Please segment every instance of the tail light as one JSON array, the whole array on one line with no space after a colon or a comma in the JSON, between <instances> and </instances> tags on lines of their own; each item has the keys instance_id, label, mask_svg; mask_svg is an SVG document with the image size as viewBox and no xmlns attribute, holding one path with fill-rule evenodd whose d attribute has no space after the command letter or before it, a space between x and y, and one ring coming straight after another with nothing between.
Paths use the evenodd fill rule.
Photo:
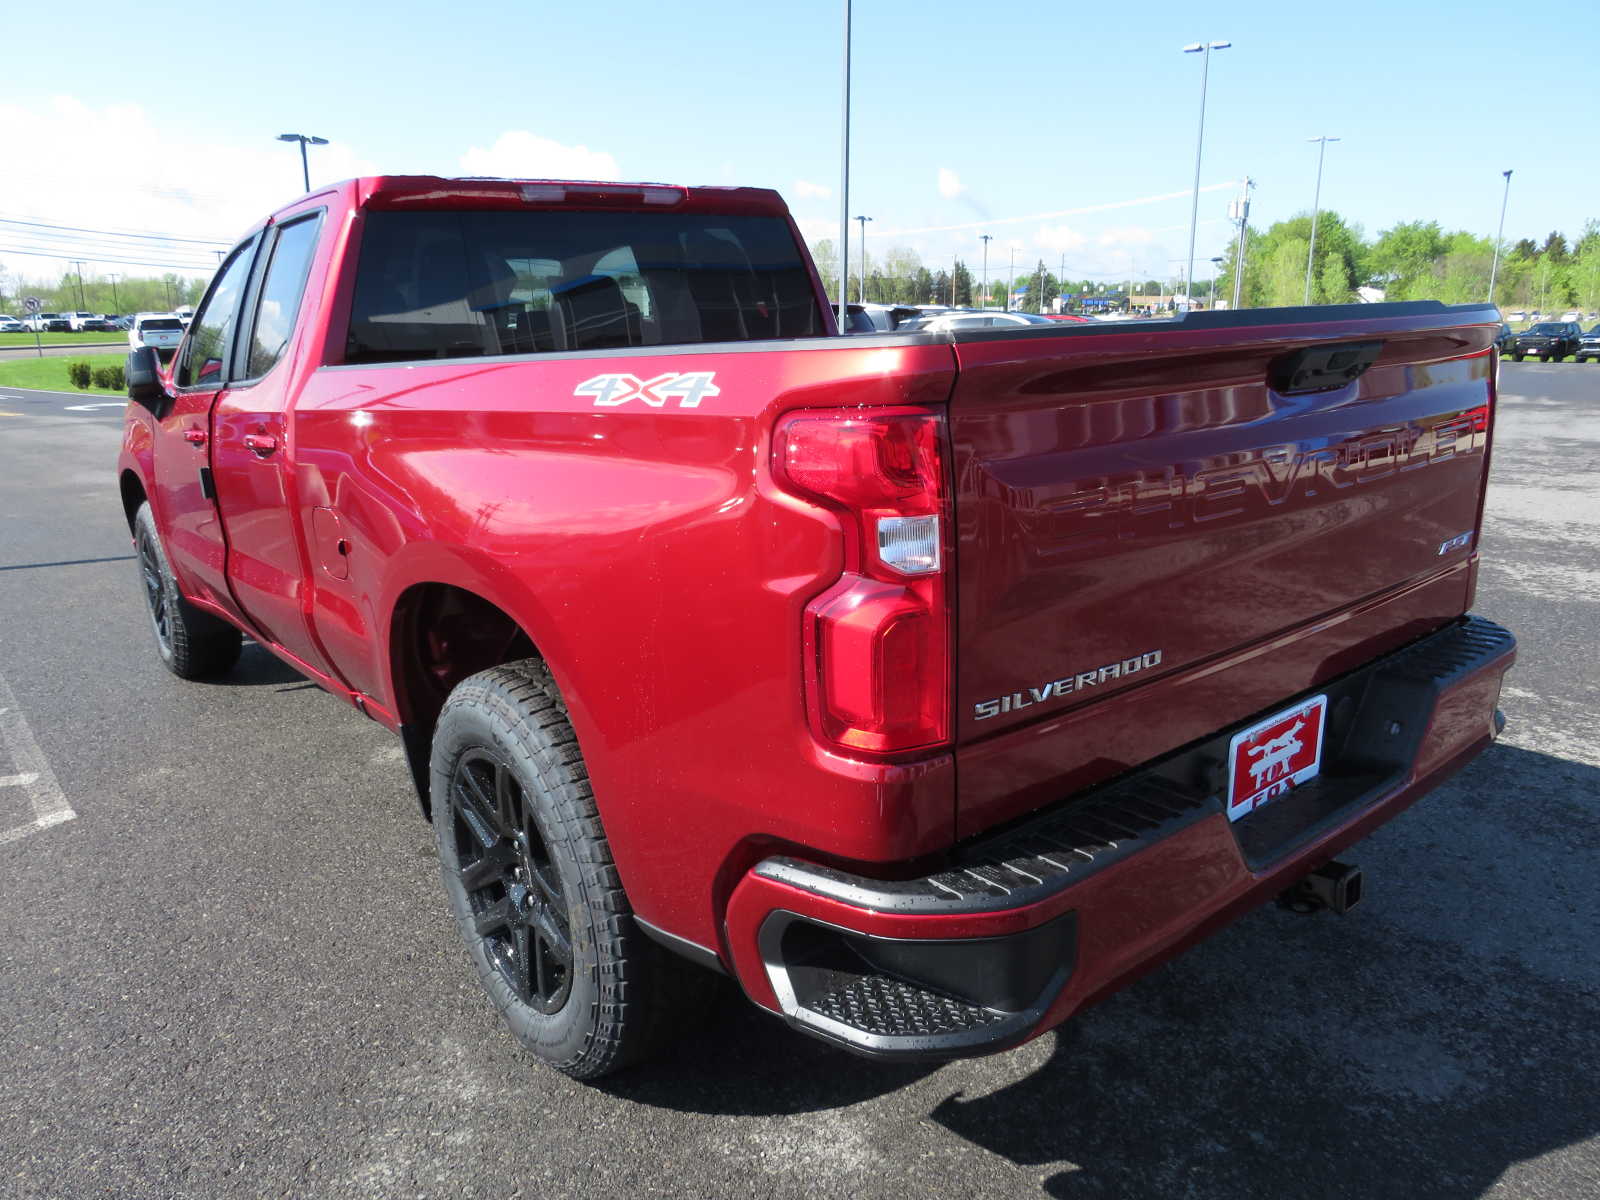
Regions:
<instances>
[{"instance_id":1,"label":"tail light","mask_svg":"<svg viewBox=\"0 0 1600 1200\"><path fill-rule=\"evenodd\" d=\"M823 506L838 514L845 533L845 574L807 607L805 641L810 659L808 689L813 721L822 737L852 750L891 753L939 745L949 738L950 668L945 538L949 527L941 416L925 410L898 408L801 413L787 418L778 429L774 446L774 472L782 487Z\"/></svg>"}]
</instances>

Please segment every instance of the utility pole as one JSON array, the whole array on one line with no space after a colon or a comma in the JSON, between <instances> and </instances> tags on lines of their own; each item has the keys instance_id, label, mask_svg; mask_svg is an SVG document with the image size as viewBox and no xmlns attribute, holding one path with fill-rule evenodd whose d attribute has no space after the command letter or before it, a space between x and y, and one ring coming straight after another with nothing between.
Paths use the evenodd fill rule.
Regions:
<instances>
[{"instance_id":1,"label":"utility pole","mask_svg":"<svg viewBox=\"0 0 1600 1200\"><path fill-rule=\"evenodd\" d=\"M1494 248L1487 302L1493 305L1493 297L1497 273L1498 263L1503 237L1503 230L1509 193L1509 186L1513 170L1506 170L1502 172L1505 181L1504 185L1502 205Z\"/></svg>"},{"instance_id":2,"label":"utility pole","mask_svg":"<svg viewBox=\"0 0 1600 1200\"><path fill-rule=\"evenodd\" d=\"M1044 309L1044 266L1042 256L1038 261L1036 273L1037 287L1037 294L1036 298L1038 315L1043 315Z\"/></svg>"},{"instance_id":3,"label":"utility pole","mask_svg":"<svg viewBox=\"0 0 1600 1200\"><path fill-rule=\"evenodd\" d=\"M1063 252L1061 259L1058 274L1058 297L1064 297L1065 277L1065 256ZM1061 311L1065 311L1066 305L1065 299L1063 298L1061 302Z\"/></svg>"},{"instance_id":4,"label":"utility pole","mask_svg":"<svg viewBox=\"0 0 1600 1200\"><path fill-rule=\"evenodd\" d=\"M1208 309L1216 310L1216 284L1217 272L1224 260L1222 256L1211 257L1212 268L1208 301Z\"/></svg>"},{"instance_id":5,"label":"utility pole","mask_svg":"<svg viewBox=\"0 0 1600 1200\"><path fill-rule=\"evenodd\" d=\"M951 294L950 303L953 308L956 303L957 292L956 283L956 274L960 264L959 253L953 255L951 278Z\"/></svg>"},{"instance_id":6,"label":"utility pole","mask_svg":"<svg viewBox=\"0 0 1600 1200\"><path fill-rule=\"evenodd\" d=\"M1320 193L1326 144L1342 139L1324 135L1307 141L1319 144L1318 168L1314 196L1313 214L1304 291L1303 304L1310 305L1314 258L1320 202Z\"/></svg>"},{"instance_id":7,"label":"utility pole","mask_svg":"<svg viewBox=\"0 0 1600 1200\"><path fill-rule=\"evenodd\" d=\"M988 243L993 240L992 235L980 235L980 239L983 243L983 300L980 307L988 308L991 300L987 275L987 263Z\"/></svg>"},{"instance_id":8,"label":"utility pole","mask_svg":"<svg viewBox=\"0 0 1600 1200\"><path fill-rule=\"evenodd\" d=\"M1235 274L1232 298L1232 307L1236 310L1241 307L1242 281L1246 248L1251 189L1255 186L1250 178L1246 176L1241 195L1234 203L1234 211L1230 213L1238 221L1238 233L1235 260Z\"/></svg>"},{"instance_id":9,"label":"utility pole","mask_svg":"<svg viewBox=\"0 0 1600 1200\"><path fill-rule=\"evenodd\" d=\"M839 281L837 323L839 333L847 332L848 230L850 138L851 40L851 0L844 0L843 11L842 92L841 117L841 165L839 243Z\"/></svg>"},{"instance_id":10,"label":"utility pole","mask_svg":"<svg viewBox=\"0 0 1600 1200\"><path fill-rule=\"evenodd\" d=\"M111 282L113 290L113 308L120 316L120 305L117 294L117 281L120 277L120 273L110 273L108 276Z\"/></svg>"},{"instance_id":11,"label":"utility pole","mask_svg":"<svg viewBox=\"0 0 1600 1200\"><path fill-rule=\"evenodd\" d=\"M86 310L86 304L84 295L83 278L82 271L84 263L79 260L71 260L77 269L77 287L79 302L79 310Z\"/></svg>"},{"instance_id":12,"label":"utility pole","mask_svg":"<svg viewBox=\"0 0 1600 1200\"><path fill-rule=\"evenodd\" d=\"M1005 311L1010 312L1009 304L1015 279L1015 249L1013 245L1010 249L1010 256L1007 279L1005 285Z\"/></svg>"},{"instance_id":13,"label":"utility pole","mask_svg":"<svg viewBox=\"0 0 1600 1200\"><path fill-rule=\"evenodd\" d=\"M859 302L863 304L866 302L865 289L867 266L867 259L865 249L865 224L874 218L859 215L854 218L860 225L860 235L861 261L859 269Z\"/></svg>"},{"instance_id":14,"label":"utility pole","mask_svg":"<svg viewBox=\"0 0 1600 1200\"><path fill-rule=\"evenodd\" d=\"M1201 53L1203 57L1202 84L1199 111L1195 168L1188 255L1189 270L1186 279L1192 275L1197 226L1198 200L1199 192L1209 68L1209 59L1211 51L1229 48L1232 43L1227 41L1207 41L1182 47L1184 53ZM1185 299L1189 298L1188 286L1186 282Z\"/></svg>"}]
</instances>

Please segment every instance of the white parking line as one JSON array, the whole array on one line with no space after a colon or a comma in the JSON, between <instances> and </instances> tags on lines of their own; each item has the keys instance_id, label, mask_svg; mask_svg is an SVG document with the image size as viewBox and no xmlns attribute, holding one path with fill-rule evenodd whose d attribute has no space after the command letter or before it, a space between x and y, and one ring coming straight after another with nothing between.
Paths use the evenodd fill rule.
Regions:
<instances>
[{"instance_id":1,"label":"white parking line","mask_svg":"<svg viewBox=\"0 0 1600 1200\"><path fill-rule=\"evenodd\" d=\"M77 815L68 803L42 751L23 717L15 697L3 675L0 675L0 744L4 745L15 773L0 776L0 788L18 787L25 791L33 813L33 820L22 825L0 831L0 846L15 841L52 826L75 819Z\"/></svg>"}]
</instances>

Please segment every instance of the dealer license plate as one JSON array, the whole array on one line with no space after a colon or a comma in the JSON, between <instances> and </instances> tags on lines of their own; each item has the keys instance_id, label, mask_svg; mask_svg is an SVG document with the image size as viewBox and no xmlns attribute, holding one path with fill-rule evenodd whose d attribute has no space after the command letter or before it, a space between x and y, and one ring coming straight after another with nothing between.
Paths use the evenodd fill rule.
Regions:
<instances>
[{"instance_id":1,"label":"dealer license plate","mask_svg":"<svg viewBox=\"0 0 1600 1200\"><path fill-rule=\"evenodd\" d=\"M1317 695L1243 730L1231 739L1229 754L1229 789L1226 812L1230 821L1238 820L1320 773L1327 702L1327 695Z\"/></svg>"}]
</instances>

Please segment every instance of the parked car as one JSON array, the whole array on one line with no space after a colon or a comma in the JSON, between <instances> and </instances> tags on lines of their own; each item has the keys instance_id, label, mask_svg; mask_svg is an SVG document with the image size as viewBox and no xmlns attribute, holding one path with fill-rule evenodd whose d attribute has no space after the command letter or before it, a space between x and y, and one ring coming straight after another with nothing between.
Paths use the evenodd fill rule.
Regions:
<instances>
[{"instance_id":1,"label":"parked car","mask_svg":"<svg viewBox=\"0 0 1600 1200\"><path fill-rule=\"evenodd\" d=\"M128 335L130 347L149 346L159 351L170 352L180 344L184 333L184 326L175 313L139 313L134 316Z\"/></svg>"},{"instance_id":2,"label":"parked car","mask_svg":"<svg viewBox=\"0 0 1600 1200\"><path fill-rule=\"evenodd\" d=\"M941 314L927 319L918 327L920 331L939 333L961 330L1012 328L1024 326L1049 326L1056 323L1049 318L1028 313L1010 312L999 310L980 310L962 311L958 310Z\"/></svg>"},{"instance_id":3,"label":"parked car","mask_svg":"<svg viewBox=\"0 0 1600 1200\"><path fill-rule=\"evenodd\" d=\"M104 328L104 318L102 314L82 311L75 311L65 314L68 319L71 331L76 332L92 331Z\"/></svg>"},{"instance_id":4,"label":"parked car","mask_svg":"<svg viewBox=\"0 0 1600 1200\"><path fill-rule=\"evenodd\" d=\"M797 1030L875 1059L936 1059L1002 1051L1046 1032L1227 922L1280 895L1304 911L1356 904L1361 873L1335 857L1490 747L1513 635L1469 611L1494 421L1493 373L1475 369L1499 318L1493 307L1424 302L1210 313L1053 336L1023 314L975 313L983 328L841 338L785 204L767 190L390 176L327 186L262 221L221 263L169 371L147 346L131 351L117 492L136 551L136 588L162 663L182 679L227 675L246 635L398 737L432 833L446 904L488 1001L528 1051L572 1077L595 1078L640 1059L707 1004L708 967ZM208 725L203 692L181 701L129 684L124 719L213 729L209 761L189 765L225 790L240 696ZM249 878L233 905L265 939L319 938L304 960L352 952L338 915L266 932ZM385 871L361 801L315 819L362 849L336 869ZM328 770L322 745L282 745L282 779ZM1418 879L1475 869L1419 848L1404 867ZM1184 1035L1185 1004L1176 1001L1138 1051ZM1256 981L1240 974L1228 999L1247 1026ZM783 1069L840 1075L835 1059L792 1055ZM410 952L423 945L410 921L377 922Z\"/></svg>"},{"instance_id":5,"label":"parked car","mask_svg":"<svg viewBox=\"0 0 1600 1200\"><path fill-rule=\"evenodd\" d=\"M1581 336L1575 354L1575 362L1582 363L1592 359L1600 362L1600 325L1596 325Z\"/></svg>"},{"instance_id":6,"label":"parked car","mask_svg":"<svg viewBox=\"0 0 1600 1200\"><path fill-rule=\"evenodd\" d=\"M1576 351L1581 335L1581 327L1575 322L1548 321L1539 323L1520 333L1515 334L1510 342L1509 349L1512 359L1519 362L1530 355L1548 362L1559 361Z\"/></svg>"},{"instance_id":7,"label":"parked car","mask_svg":"<svg viewBox=\"0 0 1600 1200\"><path fill-rule=\"evenodd\" d=\"M906 305L887 305L869 302L864 304L850 304L846 306L848 333L873 333L895 331L906 322L920 319L923 315L917 307Z\"/></svg>"},{"instance_id":8,"label":"parked car","mask_svg":"<svg viewBox=\"0 0 1600 1200\"><path fill-rule=\"evenodd\" d=\"M27 331L27 327L23 322L12 316L0 314L0 332L7 333L18 333Z\"/></svg>"},{"instance_id":9,"label":"parked car","mask_svg":"<svg viewBox=\"0 0 1600 1200\"><path fill-rule=\"evenodd\" d=\"M72 329L69 314L61 313L48 313L42 312L26 319L24 323L30 332L68 332Z\"/></svg>"},{"instance_id":10,"label":"parked car","mask_svg":"<svg viewBox=\"0 0 1600 1200\"><path fill-rule=\"evenodd\" d=\"M1513 334L1511 327L1508 323L1502 322L1499 327L1499 332L1495 340L1496 349L1502 356L1508 353Z\"/></svg>"}]
</instances>

